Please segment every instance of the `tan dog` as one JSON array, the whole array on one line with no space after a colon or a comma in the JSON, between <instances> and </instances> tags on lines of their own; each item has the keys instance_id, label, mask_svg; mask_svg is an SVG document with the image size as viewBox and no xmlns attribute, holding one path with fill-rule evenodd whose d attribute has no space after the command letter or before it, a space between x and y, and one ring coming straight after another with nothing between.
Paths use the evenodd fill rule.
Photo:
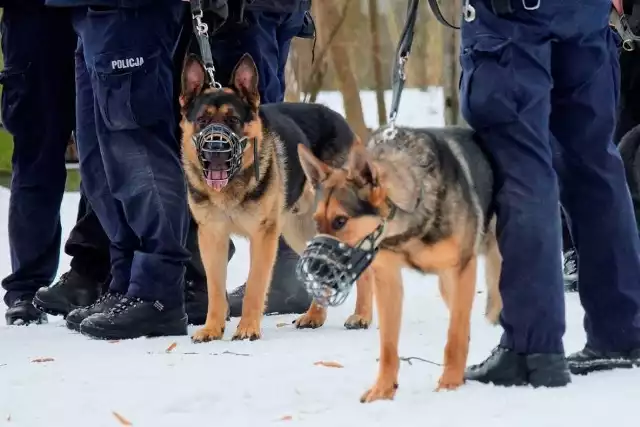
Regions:
<instances>
[{"instance_id":1,"label":"tan dog","mask_svg":"<svg viewBox=\"0 0 640 427\"><path fill-rule=\"evenodd\" d=\"M314 194L308 183L298 160L297 145L302 144L324 161L335 166L344 164L349 149L357 139L343 117L323 105L299 103L280 103L261 106L258 91L258 74L252 58L245 54L235 68L228 88L204 88L205 70L196 57L188 57L184 65L181 94L183 163L188 183L190 209L199 226L198 235L201 254L207 277L208 311L205 325L192 336L194 342L222 339L228 309L225 292L229 237L233 233L250 239L250 267L240 322L232 339L258 339L261 335L261 319L275 261L279 236L283 235L292 249L300 253L316 232L312 217L315 203ZM296 321L297 327L316 327L319 318L312 313ZM357 319L370 317L370 312L356 309ZM217 131L207 133L213 124Z\"/></svg>"},{"instance_id":2,"label":"tan dog","mask_svg":"<svg viewBox=\"0 0 640 427\"><path fill-rule=\"evenodd\" d=\"M455 389L463 383L469 344L470 318L476 283L477 258L482 252L488 256L486 268L488 287L486 317L495 324L502 307L498 289L501 261L493 228L492 216L493 177L489 163L477 145L472 130L454 128L423 130L398 128L395 136L388 138L381 132L374 134L367 146L354 144L346 169L335 168L323 162L304 146L299 147L300 160L309 179L317 188L319 202L314 217L319 232L330 235L353 247L382 224L386 224L377 255L363 276L374 284L380 329L380 361L378 377L373 387L362 396L362 402L394 398L398 384L399 357L398 350L403 295L401 269L406 267L424 273L438 274L441 295L450 311L450 321L444 357L444 370L438 384L437 389Z\"/></svg>"}]
</instances>

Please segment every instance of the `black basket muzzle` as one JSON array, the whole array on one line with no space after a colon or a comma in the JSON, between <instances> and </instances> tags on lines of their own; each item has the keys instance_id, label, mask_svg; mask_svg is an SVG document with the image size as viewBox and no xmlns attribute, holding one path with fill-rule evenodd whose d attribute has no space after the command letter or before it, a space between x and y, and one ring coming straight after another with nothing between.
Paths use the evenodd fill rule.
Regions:
<instances>
[{"instance_id":1,"label":"black basket muzzle","mask_svg":"<svg viewBox=\"0 0 640 427\"><path fill-rule=\"evenodd\" d=\"M193 140L196 147L204 179L209 186L219 191L226 186L231 179L239 172L242 167L242 157L248 141L247 137L240 137L231 129L225 125L216 123L208 125L194 136Z\"/></svg>"},{"instance_id":2,"label":"black basket muzzle","mask_svg":"<svg viewBox=\"0 0 640 427\"><path fill-rule=\"evenodd\" d=\"M345 302L355 282L372 262L378 250L379 238L382 233L383 225L367 236L355 246L351 246L329 235L318 235L311 240L301 256L297 264L296 273L299 280L304 283L307 290L318 303L323 306L338 306Z\"/></svg>"}]
</instances>

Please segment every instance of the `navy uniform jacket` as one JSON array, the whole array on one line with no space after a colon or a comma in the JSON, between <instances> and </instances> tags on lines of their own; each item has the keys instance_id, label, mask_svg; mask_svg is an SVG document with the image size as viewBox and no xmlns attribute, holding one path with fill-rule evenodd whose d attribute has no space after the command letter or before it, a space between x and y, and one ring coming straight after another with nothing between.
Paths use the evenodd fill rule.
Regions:
<instances>
[{"instance_id":1,"label":"navy uniform jacket","mask_svg":"<svg viewBox=\"0 0 640 427\"><path fill-rule=\"evenodd\" d=\"M64 7L95 6L117 8L137 8L151 4L157 4L161 2L168 2L179 3L181 0L45 0L45 4L48 6Z\"/></svg>"},{"instance_id":2,"label":"navy uniform jacket","mask_svg":"<svg viewBox=\"0 0 640 427\"><path fill-rule=\"evenodd\" d=\"M12 4L23 4L26 2L30 2L60 7L94 6L130 8L135 8L158 2L158 0L0 0L0 7ZM295 11L299 3L305 0L245 0L247 3L246 9L260 11L281 12L286 13ZM172 0L178 2L182 0ZM239 0L229 0L233 2Z\"/></svg>"},{"instance_id":3,"label":"navy uniform jacket","mask_svg":"<svg viewBox=\"0 0 640 427\"><path fill-rule=\"evenodd\" d=\"M246 10L261 11L275 12L286 13L291 13L296 11L299 4L306 0L247 0Z\"/></svg>"}]
</instances>

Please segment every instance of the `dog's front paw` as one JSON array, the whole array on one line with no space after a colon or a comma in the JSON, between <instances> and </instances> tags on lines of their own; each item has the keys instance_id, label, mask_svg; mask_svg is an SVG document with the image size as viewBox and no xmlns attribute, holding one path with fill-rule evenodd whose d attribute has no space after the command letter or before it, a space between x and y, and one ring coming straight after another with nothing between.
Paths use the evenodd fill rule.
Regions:
<instances>
[{"instance_id":1,"label":"dog's front paw","mask_svg":"<svg viewBox=\"0 0 640 427\"><path fill-rule=\"evenodd\" d=\"M196 331L192 336L192 342L197 343L210 342L208 341L218 340L222 339L225 330L224 326L209 326L205 325L205 326Z\"/></svg>"},{"instance_id":2,"label":"dog's front paw","mask_svg":"<svg viewBox=\"0 0 640 427\"><path fill-rule=\"evenodd\" d=\"M368 319L358 314L353 314L345 321L344 326L347 329L368 329L371 323L371 318Z\"/></svg>"},{"instance_id":3,"label":"dog's front paw","mask_svg":"<svg viewBox=\"0 0 640 427\"><path fill-rule=\"evenodd\" d=\"M394 382L389 383L385 383L377 382L373 387L365 392L360 399L360 403L369 403L378 400L393 400L395 396L396 392L398 388L398 384Z\"/></svg>"},{"instance_id":4,"label":"dog's front paw","mask_svg":"<svg viewBox=\"0 0 640 427\"><path fill-rule=\"evenodd\" d=\"M233 336L231 340L243 340L248 339L251 341L257 340L261 338L260 324L260 320L246 320L242 318L237 327L236 331Z\"/></svg>"},{"instance_id":5,"label":"dog's front paw","mask_svg":"<svg viewBox=\"0 0 640 427\"><path fill-rule=\"evenodd\" d=\"M464 384L464 373L449 369L445 369L438 381L436 391L445 390L454 390Z\"/></svg>"},{"instance_id":6,"label":"dog's front paw","mask_svg":"<svg viewBox=\"0 0 640 427\"><path fill-rule=\"evenodd\" d=\"M303 329L313 329L321 327L324 323L326 319L326 314L319 311L310 311L301 316L293 322L296 328Z\"/></svg>"}]
</instances>

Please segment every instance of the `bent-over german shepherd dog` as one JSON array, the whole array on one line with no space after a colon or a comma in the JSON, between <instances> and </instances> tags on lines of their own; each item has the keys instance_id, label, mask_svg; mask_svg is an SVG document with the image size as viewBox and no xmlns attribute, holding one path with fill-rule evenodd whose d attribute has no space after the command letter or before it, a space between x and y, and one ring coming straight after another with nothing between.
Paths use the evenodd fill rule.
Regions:
<instances>
[{"instance_id":1,"label":"bent-over german shepherd dog","mask_svg":"<svg viewBox=\"0 0 640 427\"><path fill-rule=\"evenodd\" d=\"M335 167L343 165L354 142L359 141L343 117L325 106L305 103L279 103L260 106L257 69L251 56L246 54L240 60L233 71L229 88L204 88L205 69L195 56L187 57L183 68L181 101L182 111L182 140L183 164L188 184L188 202L193 215L199 226L198 237L208 285L208 311L205 325L192 336L194 343L221 339L224 333L227 308L225 292L229 234L247 236L250 241L250 267L240 322L232 339L258 339L267 291L270 284L280 234L284 237L293 250L300 253L315 234L313 216L315 197L299 162L297 147L300 143L325 162ZM223 165L229 161L228 155L209 156L199 151L194 142L199 132L211 124L223 124L241 139L247 138L237 173L232 176L216 170L216 163ZM295 322L297 327L316 327L317 316L304 315ZM357 323L371 314L357 310L347 323Z\"/></svg>"},{"instance_id":2,"label":"bent-over german shepherd dog","mask_svg":"<svg viewBox=\"0 0 640 427\"><path fill-rule=\"evenodd\" d=\"M319 199L314 217L319 232L331 235L349 245L355 245L386 220L385 233L377 254L368 270L373 279L380 331L380 361L377 381L360 399L364 402L393 398L397 390L399 365L398 344L401 321L403 292L401 270L404 266L423 273L436 273L439 277L439 290L450 312L450 321L444 357L444 369L436 389L455 389L463 383L470 335L470 318L476 283L477 256L483 253L487 255L486 276L488 291L486 317L492 323L496 324L502 305L498 289L501 260L495 237L492 209L493 177L491 165L477 144L472 130L459 128L429 129L396 128L396 136L386 137L383 130L376 131L366 145L356 144L350 153L346 168L335 168L323 162L304 146L299 146L300 162L311 183L318 187ZM393 218L389 219L390 213L395 210Z\"/></svg>"}]
</instances>

